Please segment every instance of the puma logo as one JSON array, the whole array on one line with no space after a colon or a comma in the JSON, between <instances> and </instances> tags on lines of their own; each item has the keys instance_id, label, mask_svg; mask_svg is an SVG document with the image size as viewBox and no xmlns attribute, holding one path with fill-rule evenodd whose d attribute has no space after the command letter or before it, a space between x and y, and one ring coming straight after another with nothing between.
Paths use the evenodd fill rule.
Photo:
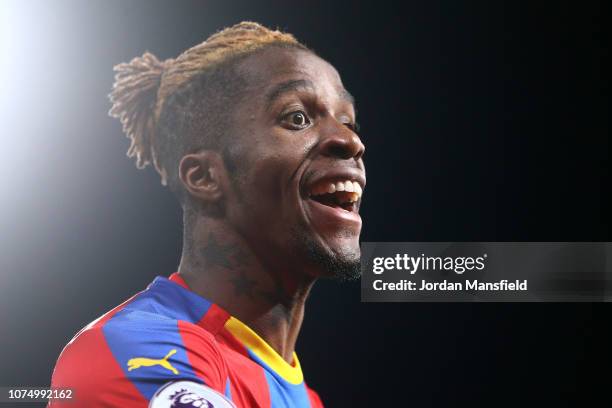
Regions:
<instances>
[{"instance_id":1,"label":"puma logo","mask_svg":"<svg viewBox=\"0 0 612 408\"><path fill-rule=\"evenodd\" d=\"M164 358L160 359L155 359L143 357L138 357L130 359L127 363L128 367L128 372L138 368L143 367L147 367L157 365L159 365L174 373L174 374L178 374L178 370L171 365L168 361L168 358L175 354L177 351L176 349L172 349Z\"/></svg>"}]
</instances>

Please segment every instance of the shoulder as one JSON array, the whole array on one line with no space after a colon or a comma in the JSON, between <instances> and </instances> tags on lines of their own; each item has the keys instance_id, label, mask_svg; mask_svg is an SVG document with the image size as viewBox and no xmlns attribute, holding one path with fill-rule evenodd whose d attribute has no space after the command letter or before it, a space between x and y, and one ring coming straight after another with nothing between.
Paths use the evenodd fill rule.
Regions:
<instances>
[{"instance_id":1,"label":"shoulder","mask_svg":"<svg viewBox=\"0 0 612 408\"><path fill-rule=\"evenodd\" d=\"M317 392L310 388L306 385L306 387L311 406L313 408L323 408L324 406Z\"/></svg>"},{"instance_id":2,"label":"shoulder","mask_svg":"<svg viewBox=\"0 0 612 408\"><path fill-rule=\"evenodd\" d=\"M96 403L133 407L125 401L147 402L163 385L173 381L190 381L203 384L223 393L227 380L227 366L213 335L195 324L170 318L150 311L125 309L112 311L84 328L68 343L58 359L53 375L52 386L73 388L77 398L90 403L95 399Z\"/></svg>"}]
</instances>

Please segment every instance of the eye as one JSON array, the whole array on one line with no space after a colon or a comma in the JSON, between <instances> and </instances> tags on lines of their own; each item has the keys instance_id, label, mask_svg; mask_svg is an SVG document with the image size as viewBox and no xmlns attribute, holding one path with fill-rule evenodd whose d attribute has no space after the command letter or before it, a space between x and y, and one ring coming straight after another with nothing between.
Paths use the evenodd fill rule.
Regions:
<instances>
[{"instance_id":1,"label":"eye","mask_svg":"<svg viewBox=\"0 0 612 408\"><path fill-rule=\"evenodd\" d=\"M355 133L359 133L360 127L359 123L351 121L349 118L344 119L346 120L341 119L341 121L344 125L350 129Z\"/></svg>"},{"instance_id":2,"label":"eye","mask_svg":"<svg viewBox=\"0 0 612 408\"><path fill-rule=\"evenodd\" d=\"M306 127L311 123L306 113L302 111L295 111L289 113L283 117L283 122L287 124L296 129L302 129Z\"/></svg>"},{"instance_id":3,"label":"eye","mask_svg":"<svg viewBox=\"0 0 612 408\"><path fill-rule=\"evenodd\" d=\"M350 128L353 132L358 133L359 133L360 129L360 126L358 122L354 122L350 123L346 123L346 126Z\"/></svg>"}]
</instances>

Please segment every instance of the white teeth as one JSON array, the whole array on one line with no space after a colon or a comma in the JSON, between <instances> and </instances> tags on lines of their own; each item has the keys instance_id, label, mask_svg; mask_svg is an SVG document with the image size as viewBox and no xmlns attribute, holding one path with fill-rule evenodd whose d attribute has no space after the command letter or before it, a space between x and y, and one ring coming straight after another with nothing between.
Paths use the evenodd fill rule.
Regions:
<instances>
[{"instance_id":1,"label":"white teeth","mask_svg":"<svg viewBox=\"0 0 612 408\"><path fill-rule=\"evenodd\" d=\"M311 195L315 195L332 194L336 192L344 192L351 193L348 198L352 201L357 201L361 197L363 192L361 186L358 182L349 180L340 181L333 183L325 183L316 185L311 191Z\"/></svg>"}]
</instances>

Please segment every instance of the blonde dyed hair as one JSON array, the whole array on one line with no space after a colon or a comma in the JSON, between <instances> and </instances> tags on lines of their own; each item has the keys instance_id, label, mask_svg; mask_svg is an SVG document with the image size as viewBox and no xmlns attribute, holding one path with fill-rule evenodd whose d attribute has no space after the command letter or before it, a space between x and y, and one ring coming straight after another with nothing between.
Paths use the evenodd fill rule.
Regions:
<instances>
[{"instance_id":1,"label":"blonde dyed hair","mask_svg":"<svg viewBox=\"0 0 612 408\"><path fill-rule=\"evenodd\" d=\"M127 153L128 157L134 157L138 168L143 168L151 163L160 175L162 184L167 185L169 176L166 161L162 156L167 149L160 148L166 141L162 140L166 136L160 129L160 118L164 117L163 113L171 108L173 101L180 98L180 94L204 74L239 56L247 55L271 45L282 45L311 51L295 39L293 35L276 30L272 30L253 22L242 22L211 35L207 40L185 51L177 57L161 61L150 52L146 52L141 56L115 66L116 75L112 91L109 96L112 104L109 114L121 121L124 132L131 142Z\"/></svg>"}]
</instances>

